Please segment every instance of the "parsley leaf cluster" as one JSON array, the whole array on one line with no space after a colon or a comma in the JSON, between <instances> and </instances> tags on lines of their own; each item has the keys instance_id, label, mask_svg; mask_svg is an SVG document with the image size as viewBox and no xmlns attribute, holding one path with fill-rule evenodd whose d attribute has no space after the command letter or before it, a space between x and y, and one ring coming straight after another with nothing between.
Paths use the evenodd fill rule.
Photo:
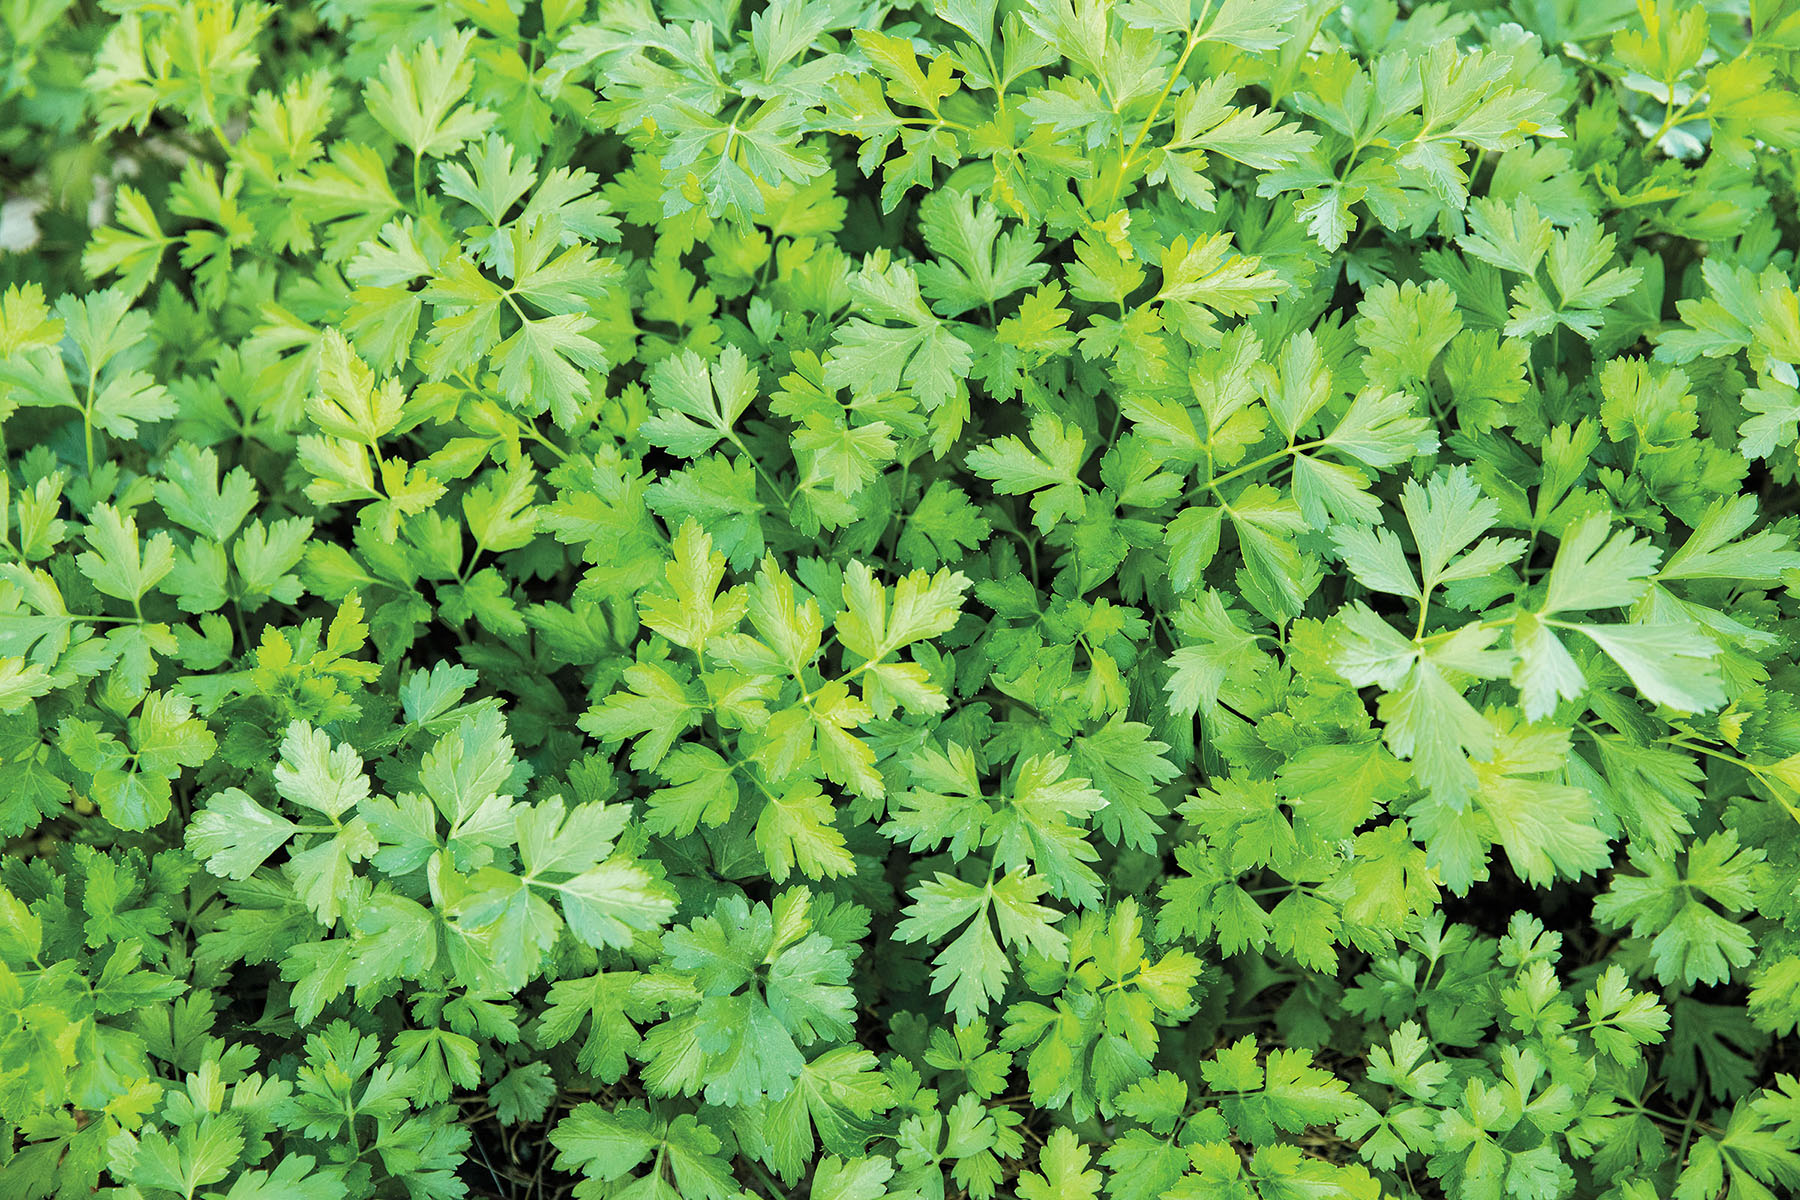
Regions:
<instances>
[{"instance_id":1,"label":"parsley leaf cluster","mask_svg":"<svg viewBox=\"0 0 1800 1200\"><path fill-rule=\"evenodd\" d=\"M1800 0L2 0L0 26L0 1198L44 1200L1776 1200L1800 1189Z\"/></svg>"}]
</instances>

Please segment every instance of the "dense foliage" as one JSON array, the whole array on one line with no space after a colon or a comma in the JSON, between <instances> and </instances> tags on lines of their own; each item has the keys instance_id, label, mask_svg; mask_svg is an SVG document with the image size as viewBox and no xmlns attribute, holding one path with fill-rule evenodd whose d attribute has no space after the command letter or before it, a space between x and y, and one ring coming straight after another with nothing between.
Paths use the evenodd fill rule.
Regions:
<instances>
[{"instance_id":1,"label":"dense foliage","mask_svg":"<svg viewBox=\"0 0 1800 1200\"><path fill-rule=\"evenodd\" d=\"M1797 707L1800 7L1796 0L917 0L317 0L0 0L0 420L0 1197L287 1200L352 1198L1261 1200L1763 1200L1800 1191L1800 711Z\"/></svg>"}]
</instances>

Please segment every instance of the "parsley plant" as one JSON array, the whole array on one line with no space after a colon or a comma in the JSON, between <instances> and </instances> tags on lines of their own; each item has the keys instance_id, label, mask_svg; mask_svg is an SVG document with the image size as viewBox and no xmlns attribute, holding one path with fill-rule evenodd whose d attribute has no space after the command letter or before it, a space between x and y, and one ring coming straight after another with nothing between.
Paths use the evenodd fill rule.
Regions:
<instances>
[{"instance_id":1,"label":"parsley plant","mask_svg":"<svg viewBox=\"0 0 1800 1200\"><path fill-rule=\"evenodd\" d=\"M1772 1200L1800 1192L1800 3L1793 0L0 0L0 1198L23 1200Z\"/></svg>"}]
</instances>

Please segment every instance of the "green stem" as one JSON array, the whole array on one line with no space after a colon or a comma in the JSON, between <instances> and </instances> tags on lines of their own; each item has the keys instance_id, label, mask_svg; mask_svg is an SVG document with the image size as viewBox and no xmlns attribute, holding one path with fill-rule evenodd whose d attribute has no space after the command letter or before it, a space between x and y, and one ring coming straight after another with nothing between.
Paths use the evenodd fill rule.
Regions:
<instances>
[{"instance_id":1,"label":"green stem","mask_svg":"<svg viewBox=\"0 0 1800 1200\"><path fill-rule=\"evenodd\" d=\"M766 1187L782 1200L786 1200L788 1194L765 1168L755 1160L747 1156L742 1156L742 1160L749 1165L754 1173Z\"/></svg>"},{"instance_id":2,"label":"green stem","mask_svg":"<svg viewBox=\"0 0 1800 1200\"><path fill-rule=\"evenodd\" d=\"M1694 1097L1682 1129L1682 1135L1674 1159L1678 1169L1683 1164L1698 1117L1698 1112L1704 1092L1696 1085Z\"/></svg>"},{"instance_id":3,"label":"green stem","mask_svg":"<svg viewBox=\"0 0 1800 1200\"><path fill-rule=\"evenodd\" d=\"M82 409L84 424L84 442L87 476L91 480L95 470L93 415L97 382L97 372L91 366L86 391L86 399Z\"/></svg>"},{"instance_id":4,"label":"green stem","mask_svg":"<svg viewBox=\"0 0 1800 1200\"><path fill-rule=\"evenodd\" d=\"M1322 438L1309 441L1291 444L1281 450L1271 453L1223 474L1213 476L1204 483L1189 491L1189 498L1207 490L1213 490L1222 484L1301 452L1319 447L1326 444Z\"/></svg>"},{"instance_id":5,"label":"green stem","mask_svg":"<svg viewBox=\"0 0 1800 1200\"><path fill-rule=\"evenodd\" d=\"M1121 181L1149 132L1161 115L1162 108L1182 74L1189 59L1199 43L1197 23L1190 31L1183 49L1171 73L1150 112L1146 117L1131 145L1127 150L1121 165L1120 175Z\"/></svg>"},{"instance_id":6,"label":"green stem","mask_svg":"<svg viewBox=\"0 0 1800 1200\"><path fill-rule=\"evenodd\" d=\"M1117 168L1107 208L1115 206L1123 192L1136 156L1151 130L1161 117L1163 107L1177 82L1181 77L1192 54L1200 43L1199 32L1200 25L1197 21L1190 29L1183 48L1170 74L1150 111L1146 116L1131 144L1126 148ZM1204 21L1212 6L1209 0L1200 19Z\"/></svg>"},{"instance_id":7,"label":"green stem","mask_svg":"<svg viewBox=\"0 0 1800 1200\"><path fill-rule=\"evenodd\" d=\"M728 430L726 434L728 440L744 457L750 461L757 474L768 487L773 495L780 498L784 509L789 508L798 489L798 482L795 488L784 493L774 478L763 466L757 456L751 453L735 430Z\"/></svg>"},{"instance_id":8,"label":"green stem","mask_svg":"<svg viewBox=\"0 0 1800 1200\"><path fill-rule=\"evenodd\" d=\"M910 478L910 459L902 464L899 486L895 495L895 519L891 528L888 544L888 556L891 560L902 529L909 518L907 507L907 494Z\"/></svg>"}]
</instances>

